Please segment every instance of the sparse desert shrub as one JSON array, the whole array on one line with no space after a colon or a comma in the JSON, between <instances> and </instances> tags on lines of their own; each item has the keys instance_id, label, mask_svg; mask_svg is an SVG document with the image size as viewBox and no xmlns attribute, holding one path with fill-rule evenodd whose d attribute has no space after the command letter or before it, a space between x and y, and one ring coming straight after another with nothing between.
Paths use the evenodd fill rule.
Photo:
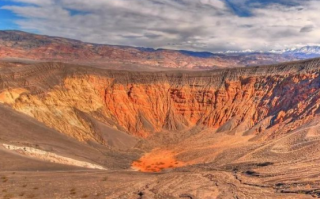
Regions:
<instances>
[{"instance_id":1,"label":"sparse desert shrub","mask_svg":"<svg viewBox=\"0 0 320 199\"><path fill-rule=\"evenodd\" d=\"M101 180L103 181L107 181L108 179L109 178L105 177Z\"/></svg>"},{"instance_id":2,"label":"sparse desert shrub","mask_svg":"<svg viewBox=\"0 0 320 199\"><path fill-rule=\"evenodd\" d=\"M74 188L70 189L70 193L71 195L75 195L76 194L76 190L77 189Z\"/></svg>"},{"instance_id":3,"label":"sparse desert shrub","mask_svg":"<svg viewBox=\"0 0 320 199\"><path fill-rule=\"evenodd\" d=\"M4 195L3 198L4 199L10 199L14 197L14 195L10 193L8 193Z\"/></svg>"},{"instance_id":4,"label":"sparse desert shrub","mask_svg":"<svg viewBox=\"0 0 320 199\"><path fill-rule=\"evenodd\" d=\"M82 198L87 198L88 196L89 195L85 194L80 197Z\"/></svg>"},{"instance_id":5,"label":"sparse desert shrub","mask_svg":"<svg viewBox=\"0 0 320 199\"><path fill-rule=\"evenodd\" d=\"M31 193L26 196L28 198L35 198L37 196L35 194Z\"/></svg>"},{"instance_id":6,"label":"sparse desert shrub","mask_svg":"<svg viewBox=\"0 0 320 199\"><path fill-rule=\"evenodd\" d=\"M7 182L8 180L8 178L4 176L2 176L1 179L3 183Z\"/></svg>"}]
</instances>

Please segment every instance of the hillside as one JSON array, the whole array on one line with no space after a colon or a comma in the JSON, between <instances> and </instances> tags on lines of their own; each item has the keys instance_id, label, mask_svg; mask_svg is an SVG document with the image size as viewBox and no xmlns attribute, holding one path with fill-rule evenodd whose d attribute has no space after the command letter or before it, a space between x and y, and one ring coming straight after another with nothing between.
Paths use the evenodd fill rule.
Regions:
<instances>
[{"instance_id":1,"label":"hillside","mask_svg":"<svg viewBox=\"0 0 320 199\"><path fill-rule=\"evenodd\" d=\"M94 67L122 70L167 70L174 69L197 70L205 70L219 68L249 66L271 64L295 60L304 59L301 57L296 57L290 54L265 53L216 54L205 52L177 51L173 50L155 49L108 45L85 43L80 41L62 38L38 35L17 31L0 31L0 58L7 60L44 61L66 62L69 63L96 66Z\"/></svg>"}]
</instances>

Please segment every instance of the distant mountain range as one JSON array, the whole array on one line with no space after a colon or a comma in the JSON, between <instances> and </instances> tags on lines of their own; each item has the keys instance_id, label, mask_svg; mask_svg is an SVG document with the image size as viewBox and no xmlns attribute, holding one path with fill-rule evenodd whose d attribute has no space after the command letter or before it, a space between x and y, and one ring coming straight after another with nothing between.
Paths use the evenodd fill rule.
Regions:
<instances>
[{"instance_id":1,"label":"distant mountain range","mask_svg":"<svg viewBox=\"0 0 320 199\"><path fill-rule=\"evenodd\" d=\"M265 54L269 53L276 54L287 55L296 57L307 58L312 58L319 57L320 55L320 45L318 46L305 46L301 47L289 48L279 50L261 51L246 50L242 51L231 51L219 52L222 54L229 54L227 55L234 54L245 54L260 53Z\"/></svg>"},{"instance_id":2,"label":"distant mountain range","mask_svg":"<svg viewBox=\"0 0 320 199\"><path fill-rule=\"evenodd\" d=\"M33 34L20 31L0 31L0 59L12 60L45 61L63 62L96 66L95 67L125 70L169 70L173 69L186 70L207 70L216 68L237 67L261 65L265 65L311 58L320 57L320 46L311 46L282 50L277 50L265 52L257 52L249 50L237 52L233 51L228 51L223 53L197 52L182 50L154 49L150 48L96 44L82 42L77 40Z\"/></svg>"},{"instance_id":3,"label":"distant mountain range","mask_svg":"<svg viewBox=\"0 0 320 199\"><path fill-rule=\"evenodd\" d=\"M303 46L305 47L295 48L286 49L282 51L275 51L275 53L285 54L290 55L292 55L303 58L310 58L319 57L320 53L320 46Z\"/></svg>"}]
</instances>

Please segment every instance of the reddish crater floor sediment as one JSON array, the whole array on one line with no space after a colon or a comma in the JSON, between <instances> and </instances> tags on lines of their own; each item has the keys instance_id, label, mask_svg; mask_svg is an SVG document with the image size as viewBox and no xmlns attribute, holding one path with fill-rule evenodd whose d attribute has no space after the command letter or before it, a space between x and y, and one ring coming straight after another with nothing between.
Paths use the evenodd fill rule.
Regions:
<instances>
[{"instance_id":1,"label":"reddish crater floor sediment","mask_svg":"<svg viewBox=\"0 0 320 199\"><path fill-rule=\"evenodd\" d=\"M175 168L183 166L187 165L186 164L186 163L179 161L175 159L175 154L170 151L162 150L155 150L143 156L138 160L133 162L132 164L132 168L139 171L144 172L161 172L162 170Z\"/></svg>"}]
</instances>

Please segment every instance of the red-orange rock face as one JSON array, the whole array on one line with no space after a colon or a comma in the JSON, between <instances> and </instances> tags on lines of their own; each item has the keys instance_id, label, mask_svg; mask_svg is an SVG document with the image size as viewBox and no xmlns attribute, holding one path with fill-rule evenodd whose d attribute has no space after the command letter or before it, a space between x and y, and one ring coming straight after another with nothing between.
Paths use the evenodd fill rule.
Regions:
<instances>
[{"instance_id":1,"label":"red-orange rock face","mask_svg":"<svg viewBox=\"0 0 320 199\"><path fill-rule=\"evenodd\" d=\"M264 129L269 128L276 124L287 123L293 124L310 116L314 115L319 103L319 95L315 92L318 85L318 75L302 75L271 77L241 77L237 80L227 81L219 87L207 85L205 86L196 84L179 86L175 85L171 85L167 82L151 84L130 84L128 85L116 84L106 90L105 101L107 112L111 114L120 125L124 127L130 132L143 136L147 136L154 131L160 131L163 127L172 130L180 130L184 128L202 124L209 127L214 127L229 130L247 131L268 117L272 117L269 126L264 126L258 127ZM303 84L294 84L295 79L300 79Z\"/></svg>"},{"instance_id":2,"label":"red-orange rock face","mask_svg":"<svg viewBox=\"0 0 320 199\"><path fill-rule=\"evenodd\" d=\"M319 101L319 88L320 82L318 69L313 67L312 71L280 70L274 67L269 67L276 72L263 71L267 68L263 68L255 73L255 68L218 71L203 73L179 73L175 72L167 73L149 73L104 71L98 72L80 68L74 71L72 66L53 65L44 70L44 74L33 82L19 84L24 77L17 73L6 78L13 78L6 85L13 84L1 92L0 101L8 104L15 109L31 116L51 127L82 141L93 140L104 143L100 133L96 132L93 120L97 120L114 128L125 131L133 135L145 138L163 130L178 131L198 126L218 128L218 132L228 131L232 133L261 134L261 138L265 139L280 135L298 127L310 120L318 113ZM35 88L45 86L36 82L46 82L52 78L50 71L57 73L63 71L64 75L55 86L51 86L45 91L34 92ZM37 66L32 70L43 70Z\"/></svg>"}]
</instances>

